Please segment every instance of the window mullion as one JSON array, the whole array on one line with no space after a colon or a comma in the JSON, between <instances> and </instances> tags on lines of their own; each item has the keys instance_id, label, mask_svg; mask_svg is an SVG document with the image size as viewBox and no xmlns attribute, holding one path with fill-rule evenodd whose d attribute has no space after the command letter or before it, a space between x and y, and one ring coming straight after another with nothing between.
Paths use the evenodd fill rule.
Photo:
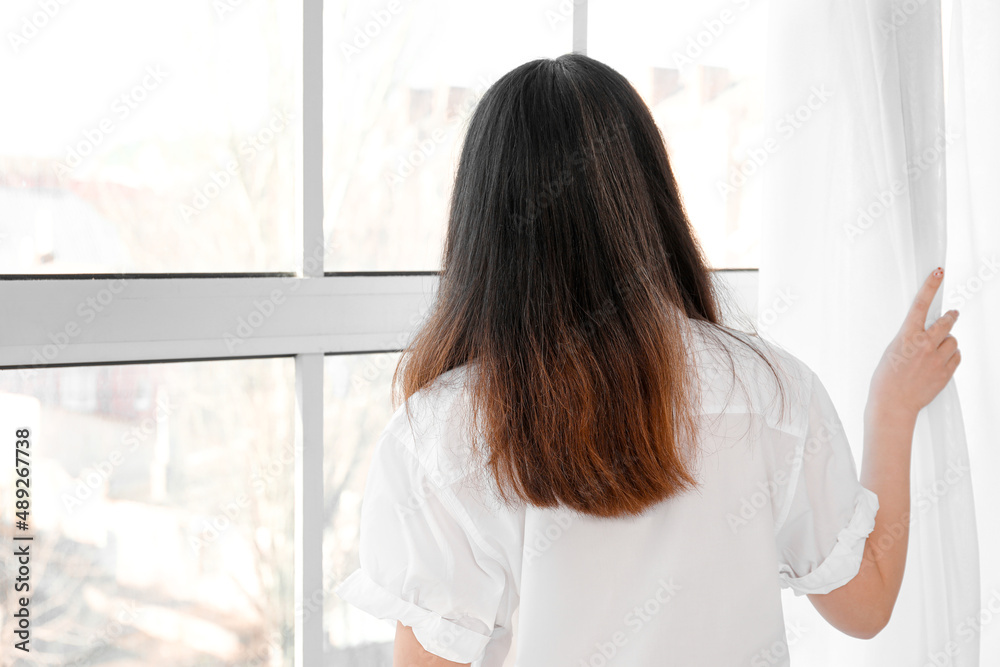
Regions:
<instances>
[{"instance_id":1,"label":"window mullion","mask_svg":"<svg viewBox=\"0 0 1000 667\"><path fill-rule=\"evenodd\" d=\"M296 667L311 667L321 665L323 658L323 587L322 548L324 517L323 408L323 381L324 359L322 354L301 354L296 356L296 408L295 412L296 432L295 440L294 559L295 634L294 649Z\"/></svg>"},{"instance_id":2,"label":"window mullion","mask_svg":"<svg viewBox=\"0 0 1000 667\"><path fill-rule=\"evenodd\" d=\"M588 0L574 0L573 7L573 52L586 55L587 51L587 28Z\"/></svg>"},{"instance_id":3,"label":"window mullion","mask_svg":"<svg viewBox=\"0 0 1000 667\"><path fill-rule=\"evenodd\" d=\"M296 667L320 666L323 661L323 588L322 551L324 494L323 381L324 365L322 352L296 355L296 439L295 488L295 557L294 572L295 620L294 663ZM306 284L315 280L323 281L325 252L323 221L323 0L303 0L303 39L301 156L301 204L302 258L299 274Z\"/></svg>"}]
</instances>

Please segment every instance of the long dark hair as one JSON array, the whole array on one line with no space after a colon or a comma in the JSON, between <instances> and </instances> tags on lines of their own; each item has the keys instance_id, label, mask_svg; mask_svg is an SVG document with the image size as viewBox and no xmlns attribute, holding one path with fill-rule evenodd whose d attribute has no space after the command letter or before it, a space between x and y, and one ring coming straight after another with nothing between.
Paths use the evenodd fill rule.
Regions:
<instances>
[{"instance_id":1,"label":"long dark hair","mask_svg":"<svg viewBox=\"0 0 1000 667\"><path fill-rule=\"evenodd\" d=\"M623 76L603 63L578 53L527 62L501 77L482 97L470 119L455 179L438 293L431 315L402 356L394 377L396 400L409 398L447 371L469 363L469 399L482 441L488 445L488 466L505 501L515 498L543 508L561 504L597 517L637 516L655 503L697 486L691 467L697 439L696 379L684 340L694 319L725 332L706 261L690 227L660 132L643 100Z\"/></svg>"}]
</instances>

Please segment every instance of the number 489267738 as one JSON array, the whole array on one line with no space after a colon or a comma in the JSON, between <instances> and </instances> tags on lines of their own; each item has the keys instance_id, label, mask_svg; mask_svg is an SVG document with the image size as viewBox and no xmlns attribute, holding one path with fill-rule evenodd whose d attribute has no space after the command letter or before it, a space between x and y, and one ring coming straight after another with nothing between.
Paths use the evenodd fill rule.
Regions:
<instances>
[{"instance_id":1,"label":"number 489267738","mask_svg":"<svg viewBox=\"0 0 1000 667\"><path fill-rule=\"evenodd\" d=\"M28 428L16 430L15 434L17 438L15 445L15 472L17 476L15 483L16 489L15 493L16 499L15 503L18 526L21 530L26 530L30 504L30 470L29 453L30 443L29 439L30 433Z\"/></svg>"}]
</instances>

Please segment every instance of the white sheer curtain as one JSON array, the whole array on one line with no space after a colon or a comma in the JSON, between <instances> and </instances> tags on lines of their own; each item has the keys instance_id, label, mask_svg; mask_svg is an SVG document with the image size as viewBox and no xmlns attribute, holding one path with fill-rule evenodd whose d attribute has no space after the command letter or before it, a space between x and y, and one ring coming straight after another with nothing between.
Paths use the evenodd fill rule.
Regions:
<instances>
[{"instance_id":1,"label":"white sheer curtain","mask_svg":"<svg viewBox=\"0 0 1000 667\"><path fill-rule=\"evenodd\" d=\"M862 416L871 374L926 275L937 266L945 266L945 282L930 311L931 321L951 307L962 313L954 331L963 352L963 363L953 382L920 414L914 440L909 554L902 590L890 625L873 641L854 640L831 629L804 598L785 597L792 665L969 666L980 664L980 639L984 664L1000 664L995 636L1000 630L1000 594L989 608L998 582L998 557L991 513L983 513L979 528L984 537L985 586L981 589L973 478L979 507L991 510L1000 498L990 477L996 473L997 400L993 384L1000 371L990 324L997 325L999 281L990 285L987 275L996 257L1000 140L996 119L1000 77L1000 11L995 1L951 2L942 10L940 0L771 0L766 101L773 128L764 169L764 223L760 272L760 312L770 316L761 324L767 335L809 363L824 381L839 410L861 468ZM942 64L947 43L947 96Z\"/></svg>"}]
</instances>

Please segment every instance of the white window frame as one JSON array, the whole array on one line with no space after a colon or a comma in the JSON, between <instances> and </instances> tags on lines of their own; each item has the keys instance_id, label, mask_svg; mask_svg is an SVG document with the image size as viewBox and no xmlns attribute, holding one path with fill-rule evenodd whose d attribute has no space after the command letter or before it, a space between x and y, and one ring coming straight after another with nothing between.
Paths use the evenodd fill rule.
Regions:
<instances>
[{"instance_id":1,"label":"white window frame","mask_svg":"<svg viewBox=\"0 0 1000 667\"><path fill-rule=\"evenodd\" d=\"M295 597L294 664L298 667L321 665L323 660L322 551L324 492L323 355L400 351L432 304L437 286L436 272L371 273L325 273L323 218L323 0L303 0L302 125L298 128L302 156L297 203L302 252L296 272L265 274L173 275L0 276L0 297L6 326L0 327L0 369L22 369L80 365L294 356L296 384L295 435ZM745 316L756 319L758 273L754 268L713 271L715 280L724 284ZM573 50L585 53L587 0L574 0ZM81 323L78 307L92 299L103 306L94 320Z\"/></svg>"}]
</instances>

